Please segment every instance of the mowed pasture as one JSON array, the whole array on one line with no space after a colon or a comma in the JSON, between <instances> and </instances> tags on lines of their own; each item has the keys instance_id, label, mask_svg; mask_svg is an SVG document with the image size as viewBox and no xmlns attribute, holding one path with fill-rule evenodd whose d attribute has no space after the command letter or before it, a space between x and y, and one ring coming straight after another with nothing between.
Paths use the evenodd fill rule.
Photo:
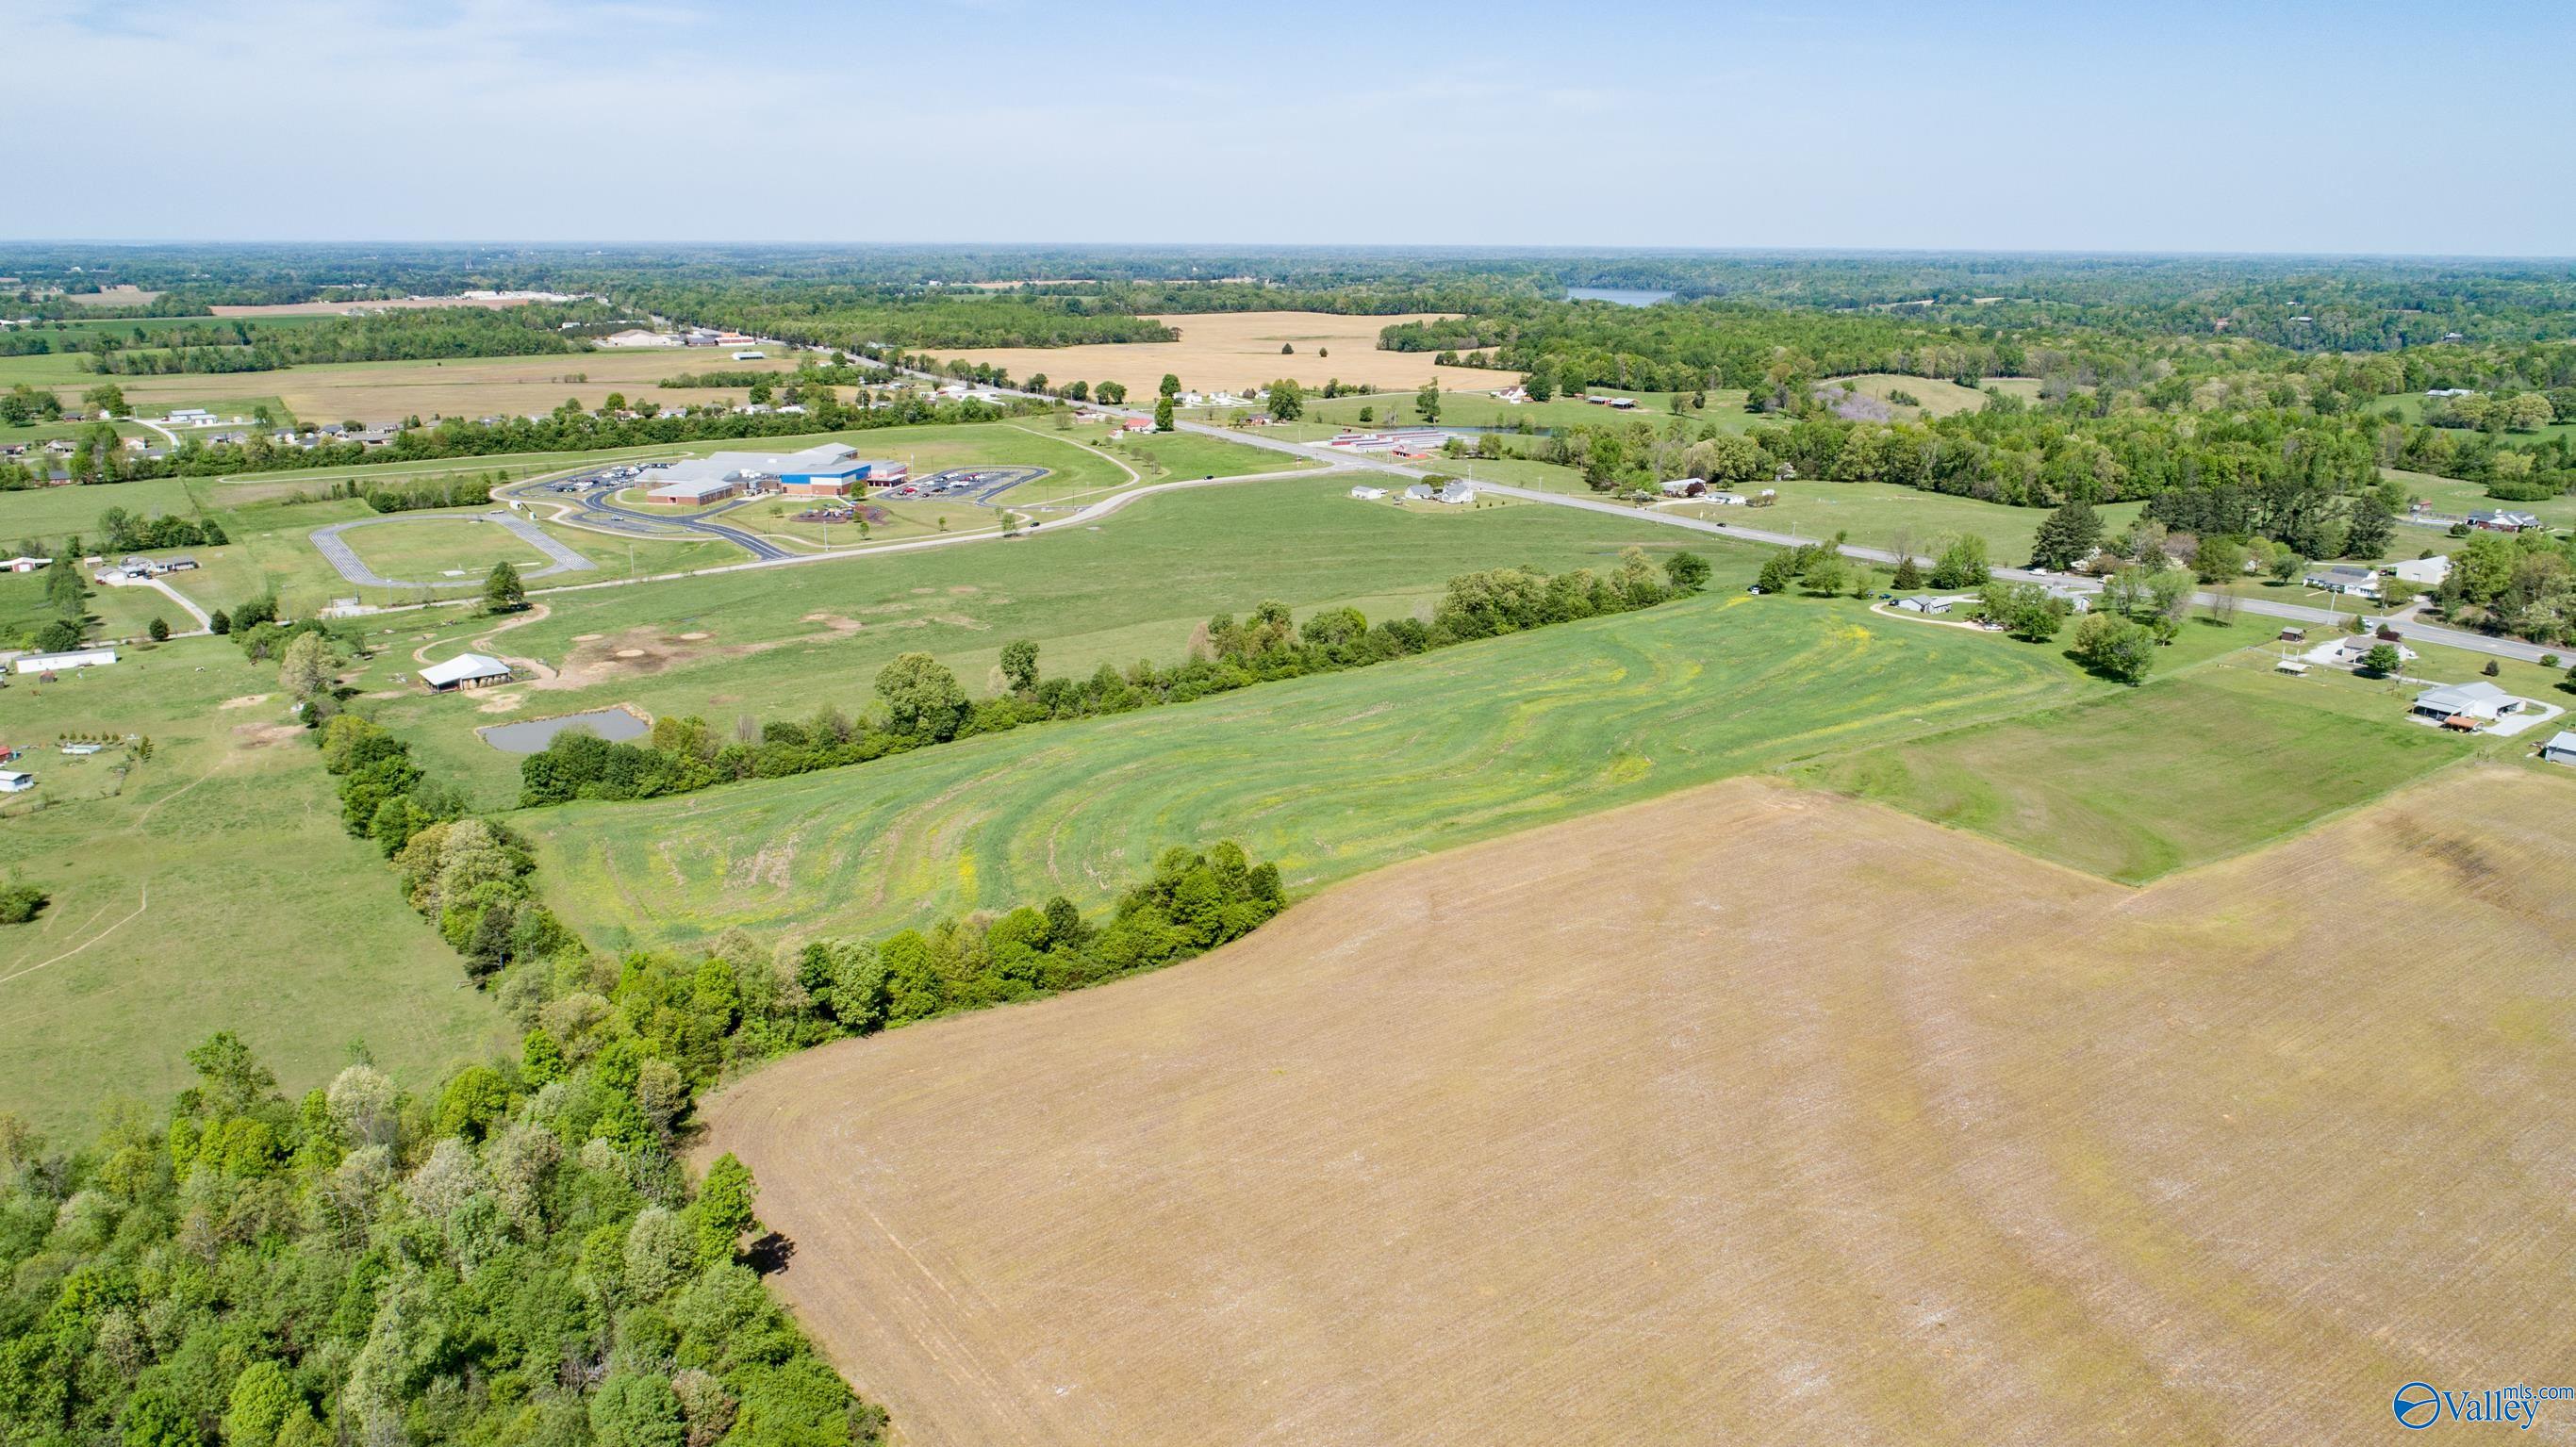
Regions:
<instances>
[{"instance_id":1,"label":"mowed pasture","mask_svg":"<svg viewBox=\"0 0 2576 1447\"><path fill-rule=\"evenodd\" d=\"M1174 969L1032 1006L956 1017L792 1056L713 1099L705 1150L737 1153L762 1182L761 1217L796 1247L776 1289L910 1444L1828 1442L2264 1444L2378 1439L2399 1383L2513 1383L2576 1351L2563 1280L2576 1246L2576 1003L2568 780L2494 770L2446 777L2293 842L2132 892L1874 806L1742 779L1376 872L1302 903L1246 941Z\"/></svg>"},{"instance_id":2,"label":"mowed pasture","mask_svg":"<svg viewBox=\"0 0 2576 1447\"><path fill-rule=\"evenodd\" d=\"M1235 837L1302 889L1424 853L1799 758L1833 746L1958 726L1991 712L2045 706L2091 687L2056 657L1958 630L1906 626L1856 606L1729 595L1547 628L1340 674L1271 683L1194 703L976 738L847 768L646 802L576 804L513 816L537 840L557 908L596 942L688 944L735 926L786 938L885 932L947 914L1066 897L1096 907L1172 846Z\"/></svg>"},{"instance_id":3,"label":"mowed pasture","mask_svg":"<svg viewBox=\"0 0 2576 1447\"><path fill-rule=\"evenodd\" d=\"M2142 688L1939 736L1894 743L1816 764L1806 775L1822 785L1983 834L2052 861L2127 883L2140 883L2278 838L2335 811L2373 800L2410 779L2470 756L2470 742L2403 721L2404 702L2380 689L2343 689L2346 679L2288 679L2270 672L2268 654L2252 667L2215 666Z\"/></svg>"},{"instance_id":4,"label":"mowed pasture","mask_svg":"<svg viewBox=\"0 0 2576 1447\"><path fill-rule=\"evenodd\" d=\"M1918 555L1933 555L1946 535L1973 535L1987 540L1993 565L2018 566L2028 563L2038 527L2048 515L2048 509L2016 507L1886 483L1797 480L1778 484L1747 484L1755 493L1768 485L1776 494L1775 504L1761 508L1675 503L1668 511L1761 530L1784 532L1819 540L1847 531L1850 544L1888 550L1905 540ZM2125 529L2143 509L2142 503L2102 504L2095 509L2109 535Z\"/></svg>"},{"instance_id":5,"label":"mowed pasture","mask_svg":"<svg viewBox=\"0 0 2576 1447\"><path fill-rule=\"evenodd\" d=\"M1057 348L1001 348L938 352L939 357L999 367L1017 382L1042 374L1056 387L1072 381L1118 381L1128 386L1130 406L1151 404L1162 376L1173 373L1190 389L1244 391L1287 376L1315 388L1331 378L1409 392L1434 379L1446 390L1490 390L1517 381L1517 375L1474 368L1435 366L1432 354L1378 350L1378 334L1387 326L1439 318L1439 313L1363 316L1293 311L1165 315L1152 318L1180 331L1180 340L1161 343L1106 343Z\"/></svg>"},{"instance_id":6,"label":"mowed pasture","mask_svg":"<svg viewBox=\"0 0 2576 1447\"><path fill-rule=\"evenodd\" d=\"M1711 560L1724 587L1750 580L1761 554L1640 521L1557 508L1519 507L1438 515L1405 513L1348 499L1345 476L1269 480L1148 495L1095 526L1045 527L1021 539L657 582L640 587L556 591L541 595L542 615L493 640L498 652L538 661L552 677L467 698L429 696L392 684L390 674L415 669L414 649L440 658L491 629L490 622L408 616L388 620L400 642L363 680L389 695L374 706L434 773L463 785L490 808L516 801L517 762L480 742L471 730L507 714L544 715L625 704L655 715L698 715L727 730L742 716L808 718L827 703L855 712L869 705L874 674L902 651L933 652L976 695L992 689L1002 644L1020 636L1038 641L1048 675L1083 676L1104 663L1178 662L1197 626L1219 611L1243 616L1265 597L1288 603L1301 618L1326 605L1355 605L1373 620L1425 613L1449 576L1512 562L1560 569L1614 567L1621 547L1641 543L1657 558L1684 546Z\"/></svg>"},{"instance_id":7,"label":"mowed pasture","mask_svg":"<svg viewBox=\"0 0 2576 1447\"><path fill-rule=\"evenodd\" d=\"M15 873L53 896L34 923L0 926L0 1108L25 1114L50 1131L86 1130L102 1103L123 1095L158 1099L193 1078L182 1055L217 1029L240 1032L292 1093L328 1080L358 1041L409 1084L430 1084L444 1067L507 1042L510 1032L491 1000L467 988L458 958L406 904L376 849L344 834L332 781L277 688L277 665L251 665L228 640L198 638L127 651L123 662L44 684L18 677L7 691L5 741L25 748L38 788L0 804L0 876ZM54 751L60 733L149 735L154 755L140 762L124 747L78 759Z\"/></svg>"}]
</instances>

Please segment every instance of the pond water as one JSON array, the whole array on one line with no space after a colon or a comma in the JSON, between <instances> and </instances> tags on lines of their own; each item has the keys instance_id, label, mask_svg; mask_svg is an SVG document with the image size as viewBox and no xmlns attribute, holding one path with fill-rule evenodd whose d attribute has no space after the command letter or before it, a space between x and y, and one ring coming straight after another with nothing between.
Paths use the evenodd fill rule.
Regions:
<instances>
[{"instance_id":1,"label":"pond water","mask_svg":"<svg viewBox=\"0 0 2576 1447\"><path fill-rule=\"evenodd\" d=\"M1568 287L1565 299L1572 301L1596 300L1624 306L1641 307L1652 305L1675 295L1674 291L1607 288Z\"/></svg>"},{"instance_id":2,"label":"pond water","mask_svg":"<svg viewBox=\"0 0 2576 1447\"><path fill-rule=\"evenodd\" d=\"M623 709L606 709L542 719L535 719L490 726L478 731L485 743L511 754L531 754L544 750L561 731L577 726L586 727L602 738L612 741L632 740L648 733L651 725L644 719Z\"/></svg>"}]
</instances>

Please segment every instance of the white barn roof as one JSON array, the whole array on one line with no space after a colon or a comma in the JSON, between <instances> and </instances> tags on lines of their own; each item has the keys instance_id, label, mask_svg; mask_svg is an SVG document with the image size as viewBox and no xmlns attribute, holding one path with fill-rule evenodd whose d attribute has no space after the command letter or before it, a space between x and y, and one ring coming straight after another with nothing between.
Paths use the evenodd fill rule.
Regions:
<instances>
[{"instance_id":1,"label":"white barn roof","mask_svg":"<svg viewBox=\"0 0 2576 1447\"><path fill-rule=\"evenodd\" d=\"M422 682L434 688L444 687L468 680L509 675L510 666L492 657L475 653L465 653L451 659L423 667L418 674Z\"/></svg>"}]
</instances>

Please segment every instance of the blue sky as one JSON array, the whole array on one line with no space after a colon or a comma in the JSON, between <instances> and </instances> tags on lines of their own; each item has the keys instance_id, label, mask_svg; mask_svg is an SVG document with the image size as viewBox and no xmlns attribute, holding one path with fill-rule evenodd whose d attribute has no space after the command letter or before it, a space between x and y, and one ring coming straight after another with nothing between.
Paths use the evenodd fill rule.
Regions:
<instances>
[{"instance_id":1,"label":"blue sky","mask_svg":"<svg viewBox=\"0 0 2576 1447\"><path fill-rule=\"evenodd\" d=\"M485 0L422 4L288 0L0 1L14 63L0 110L9 152L115 163L15 187L0 236L100 238L1214 242L2576 254L2576 192L2558 174L2568 131L2562 89L2576 6L1841 4L1098 5L1009 0L707 5L694 0Z\"/></svg>"}]
</instances>

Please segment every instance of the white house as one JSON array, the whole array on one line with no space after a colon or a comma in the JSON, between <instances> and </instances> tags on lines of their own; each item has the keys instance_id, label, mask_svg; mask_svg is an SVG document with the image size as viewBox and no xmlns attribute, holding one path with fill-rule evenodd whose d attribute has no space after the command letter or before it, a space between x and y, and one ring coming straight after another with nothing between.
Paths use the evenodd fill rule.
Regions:
<instances>
[{"instance_id":1,"label":"white house","mask_svg":"<svg viewBox=\"0 0 2576 1447\"><path fill-rule=\"evenodd\" d=\"M468 653L422 668L419 673L420 681L432 690L441 692L475 688L508 681L512 675L511 666L491 657L475 653Z\"/></svg>"},{"instance_id":2,"label":"white house","mask_svg":"<svg viewBox=\"0 0 2576 1447\"><path fill-rule=\"evenodd\" d=\"M2561 730L2540 746L2540 756L2545 760L2553 763L2576 766L2576 732Z\"/></svg>"},{"instance_id":3,"label":"white house","mask_svg":"<svg viewBox=\"0 0 2576 1447\"><path fill-rule=\"evenodd\" d=\"M24 655L15 660L15 670L22 674L67 670L114 664L119 660L114 648L102 647L53 653L38 653Z\"/></svg>"},{"instance_id":4,"label":"white house","mask_svg":"<svg viewBox=\"0 0 2576 1447\"><path fill-rule=\"evenodd\" d=\"M1701 500L1709 504L1725 506L1747 506L1748 500L1741 494L1729 491L1709 491L1702 496Z\"/></svg>"},{"instance_id":5,"label":"white house","mask_svg":"<svg viewBox=\"0 0 2576 1447\"><path fill-rule=\"evenodd\" d=\"M1365 500L1378 500L1387 497L1386 489L1365 485L1359 485L1350 489L1349 495L1354 498Z\"/></svg>"},{"instance_id":6,"label":"white house","mask_svg":"<svg viewBox=\"0 0 2576 1447\"><path fill-rule=\"evenodd\" d=\"M2311 660L2329 662L2345 666L2357 666L2373 647L2386 642L2395 649L2402 664L2416 661L2419 655L2401 641L2382 638L2370 633L2344 636L2310 653ZM2315 659L2316 651L2327 655L2322 659Z\"/></svg>"},{"instance_id":7,"label":"white house","mask_svg":"<svg viewBox=\"0 0 2576 1447\"><path fill-rule=\"evenodd\" d=\"M35 776L29 772L12 770L0 770L0 793L11 793L22 792L35 787ZM2561 738L2570 737L2562 734Z\"/></svg>"},{"instance_id":8,"label":"white house","mask_svg":"<svg viewBox=\"0 0 2576 1447\"><path fill-rule=\"evenodd\" d=\"M2468 720L2471 727L2492 724L2505 714L2517 712L2524 706L2524 700L2509 694L2494 684L2481 681L2467 684L2436 687L2417 694L2410 711L2416 716L2457 725L2459 720Z\"/></svg>"}]
</instances>

